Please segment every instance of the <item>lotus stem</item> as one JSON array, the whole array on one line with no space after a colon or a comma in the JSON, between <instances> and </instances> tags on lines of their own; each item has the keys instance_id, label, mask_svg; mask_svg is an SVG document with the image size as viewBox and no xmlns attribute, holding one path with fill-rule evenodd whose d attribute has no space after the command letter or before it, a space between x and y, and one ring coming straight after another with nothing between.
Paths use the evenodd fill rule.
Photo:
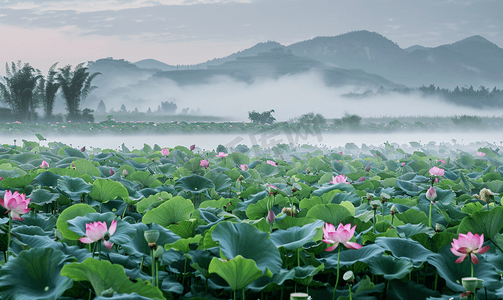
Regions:
<instances>
[{"instance_id":1,"label":"lotus stem","mask_svg":"<svg viewBox=\"0 0 503 300\"><path fill-rule=\"evenodd\" d=\"M436 270L435 273L434 289L436 292L437 288L438 276L438 270Z\"/></svg>"},{"instance_id":2,"label":"lotus stem","mask_svg":"<svg viewBox=\"0 0 503 300\"><path fill-rule=\"evenodd\" d=\"M300 267L300 248L298 248L297 251L297 266Z\"/></svg>"},{"instance_id":3,"label":"lotus stem","mask_svg":"<svg viewBox=\"0 0 503 300\"><path fill-rule=\"evenodd\" d=\"M339 244L338 246L338 252L337 269L337 275L336 282L334 286L334 290L332 298L332 300L335 300L336 289L337 289L339 278L339 271L340 255L340 250L341 248Z\"/></svg>"},{"instance_id":4,"label":"lotus stem","mask_svg":"<svg viewBox=\"0 0 503 300\"><path fill-rule=\"evenodd\" d=\"M474 266L473 262L469 263L471 264L471 276L473 279L474 275ZM473 253L472 255L474 255Z\"/></svg>"},{"instance_id":5,"label":"lotus stem","mask_svg":"<svg viewBox=\"0 0 503 300\"><path fill-rule=\"evenodd\" d=\"M142 258L140 266L140 271L141 273L141 269L142 271L144 258L142 255Z\"/></svg>"},{"instance_id":6,"label":"lotus stem","mask_svg":"<svg viewBox=\"0 0 503 300\"><path fill-rule=\"evenodd\" d=\"M98 241L99 245L99 251L98 256L100 262L101 260L101 241Z\"/></svg>"},{"instance_id":7,"label":"lotus stem","mask_svg":"<svg viewBox=\"0 0 503 300\"><path fill-rule=\"evenodd\" d=\"M432 211L432 203L430 200L429 212L429 216L428 227L432 227L432 219L431 215Z\"/></svg>"},{"instance_id":8,"label":"lotus stem","mask_svg":"<svg viewBox=\"0 0 503 300\"><path fill-rule=\"evenodd\" d=\"M373 221L374 233L377 233L376 226L376 215L377 217L376 209L374 209L374 216Z\"/></svg>"},{"instance_id":9,"label":"lotus stem","mask_svg":"<svg viewBox=\"0 0 503 300\"><path fill-rule=\"evenodd\" d=\"M245 288L243 288L242 291L242 299L245 300Z\"/></svg>"},{"instance_id":10,"label":"lotus stem","mask_svg":"<svg viewBox=\"0 0 503 300\"><path fill-rule=\"evenodd\" d=\"M12 223L12 217L9 213L8 235L7 233L7 247L5 253L6 251L5 259L6 264L8 262L9 254L10 243Z\"/></svg>"},{"instance_id":11,"label":"lotus stem","mask_svg":"<svg viewBox=\"0 0 503 300\"><path fill-rule=\"evenodd\" d=\"M155 286L156 286L155 275L156 268L155 265L155 260L154 251L152 247L151 249L151 267L152 281L152 285Z\"/></svg>"},{"instance_id":12,"label":"lotus stem","mask_svg":"<svg viewBox=\"0 0 503 300\"><path fill-rule=\"evenodd\" d=\"M155 263L155 268L156 282L156 286L159 286L158 281L159 270L159 266L160 262L157 260Z\"/></svg>"},{"instance_id":13,"label":"lotus stem","mask_svg":"<svg viewBox=\"0 0 503 300\"><path fill-rule=\"evenodd\" d=\"M236 292L234 289L233 294L233 299L236 300L237 300Z\"/></svg>"},{"instance_id":14,"label":"lotus stem","mask_svg":"<svg viewBox=\"0 0 503 300\"><path fill-rule=\"evenodd\" d=\"M352 300L352 286L353 285L349 284L349 296L350 300Z\"/></svg>"}]
</instances>

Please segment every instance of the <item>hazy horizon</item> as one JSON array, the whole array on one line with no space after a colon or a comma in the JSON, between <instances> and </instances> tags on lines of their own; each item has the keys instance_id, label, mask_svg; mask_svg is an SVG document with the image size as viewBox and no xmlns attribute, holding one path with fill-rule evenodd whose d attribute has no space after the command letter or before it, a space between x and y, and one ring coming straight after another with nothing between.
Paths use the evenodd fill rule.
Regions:
<instances>
[{"instance_id":1,"label":"hazy horizon","mask_svg":"<svg viewBox=\"0 0 503 300\"><path fill-rule=\"evenodd\" d=\"M503 2L491 0L476 1L470 0L430 0L418 2L405 2L397 0L375 1L370 0L339 2L322 0L309 1L301 0L217 0L213 1L197 0L186 1L180 0L142 1L131 0L115 1L66 1L46 0L34 2L21 0L15 2L0 0L0 39L7 42L0 44L0 75L5 75L4 63L21 61L41 70L44 75L53 63L59 62L59 66L72 65L107 57L121 58L133 62L149 58L155 59L171 65L202 63L215 58L223 57L250 47L260 42L271 40L287 45L319 36L335 36L357 30L375 31L395 42L402 48L418 45L432 47L452 43L473 35L480 35L499 46L503 46L503 21L496 13L503 11Z\"/></svg>"}]
</instances>

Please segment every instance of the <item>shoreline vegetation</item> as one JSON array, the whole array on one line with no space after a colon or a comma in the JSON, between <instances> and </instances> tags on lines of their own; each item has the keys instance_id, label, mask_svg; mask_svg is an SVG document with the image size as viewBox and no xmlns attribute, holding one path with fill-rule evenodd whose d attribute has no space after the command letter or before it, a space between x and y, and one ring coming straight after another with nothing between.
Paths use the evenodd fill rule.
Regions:
<instances>
[{"instance_id":1,"label":"shoreline vegetation","mask_svg":"<svg viewBox=\"0 0 503 300\"><path fill-rule=\"evenodd\" d=\"M501 131L503 123L503 117L485 117L462 115L464 116L444 117L411 116L389 117L385 116L369 118L363 118L357 115L347 115L340 119L322 119L310 118L291 119L285 122L266 123L219 121L216 117L211 118L192 116L164 116L149 122L141 120L135 121L126 121L121 118L116 119L111 114L106 121L96 122L38 122L34 123L17 121L11 122L0 122L0 136L12 136L18 134L34 133L47 134L85 134L142 134L149 133L154 134L185 133L234 133L280 131L303 132L307 134L336 133L354 132L359 133L372 133L434 131L448 132L453 131Z\"/></svg>"}]
</instances>

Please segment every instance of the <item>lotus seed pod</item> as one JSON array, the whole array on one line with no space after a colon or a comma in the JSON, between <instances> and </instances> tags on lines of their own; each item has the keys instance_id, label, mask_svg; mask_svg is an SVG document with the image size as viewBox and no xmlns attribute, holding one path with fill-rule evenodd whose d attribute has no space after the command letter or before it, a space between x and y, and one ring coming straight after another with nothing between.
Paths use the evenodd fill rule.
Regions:
<instances>
[{"instance_id":1,"label":"lotus seed pod","mask_svg":"<svg viewBox=\"0 0 503 300\"><path fill-rule=\"evenodd\" d=\"M462 284L465 289L470 292L475 292L476 289L479 288L479 285L483 286L482 285L482 279L480 279L473 277L464 277L466 278L462 278Z\"/></svg>"},{"instance_id":2,"label":"lotus seed pod","mask_svg":"<svg viewBox=\"0 0 503 300\"><path fill-rule=\"evenodd\" d=\"M355 278L354 273L352 271L348 271L346 272L345 272L343 276L343 280L348 281L353 281Z\"/></svg>"},{"instance_id":3,"label":"lotus seed pod","mask_svg":"<svg viewBox=\"0 0 503 300\"><path fill-rule=\"evenodd\" d=\"M151 243L155 244L157 241L160 235L159 231L157 230L148 230L144 232L144 236L147 242L147 243L151 244Z\"/></svg>"}]
</instances>

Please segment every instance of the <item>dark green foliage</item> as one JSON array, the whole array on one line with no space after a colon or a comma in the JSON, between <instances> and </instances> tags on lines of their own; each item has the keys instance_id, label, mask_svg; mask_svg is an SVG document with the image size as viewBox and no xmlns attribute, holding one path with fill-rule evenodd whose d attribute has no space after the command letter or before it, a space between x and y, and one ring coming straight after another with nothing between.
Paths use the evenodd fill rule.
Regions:
<instances>
[{"instance_id":1,"label":"dark green foliage","mask_svg":"<svg viewBox=\"0 0 503 300\"><path fill-rule=\"evenodd\" d=\"M266 111L259 113L254 110L255 111L249 112L248 111L250 122L251 120L254 123L266 124L265 123L271 124L276 120L272 115L273 112L275 112L274 110Z\"/></svg>"},{"instance_id":2,"label":"dark green foliage","mask_svg":"<svg viewBox=\"0 0 503 300\"><path fill-rule=\"evenodd\" d=\"M313 124L318 125L322 125L326 124L326 120L324 116L320 114L315 114L312 112L302 115L299 119L299 122L304 125L308 125Z\"/></svg>"},{"instance_id":3,"label":"dark green foliage","mask_svg":"<svg viewBox=\"0 0 503 300\"><path fill-rule=\"evenodd\" d=\"M461 117L456 116L453 118L451 118L452 122L456 125L459 126L463 126L480 125L482 122L482 118L477 116L462 115Z\"/></svg>"},{"instance_id":4,"label":"dark green foliage","mask_svg":"<svg viewBox=\"0 0 503 300\"><path fill-rule=\"evenodd\" d=\"M356 126L360 125L360 124L362 117L359 116L355 114L350 115L349 113L345 112L344 116L341 120L343 124L350 126Z\"/></svg>"}]
</instances>

